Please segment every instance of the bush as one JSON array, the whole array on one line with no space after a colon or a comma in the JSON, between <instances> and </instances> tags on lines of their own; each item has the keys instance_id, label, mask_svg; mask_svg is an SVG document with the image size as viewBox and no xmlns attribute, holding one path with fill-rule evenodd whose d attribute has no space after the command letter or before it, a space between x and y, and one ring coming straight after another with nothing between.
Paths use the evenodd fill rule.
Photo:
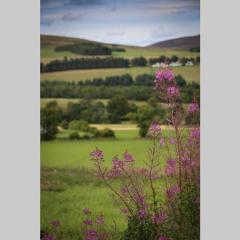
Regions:
<instances>
[{"instance_id":1,"label":"bush","mask_svg":"<svg viewBox=\"0 0 240 240\"><path fill-rule=\"evenodd\" d=\"M81 120L74 120L70 122L69 125L69 129L73 130L84 131L89 131L89 127L88 122Z\"/></svg>"},{"instance_id":2,"label":"bush","mask_svg":"<svg viewBox=\"0 0 240 240\"><path fill-rule=\"evenodd\" d=\"M136 57L138 58L133 58L131 61L132 66L146 66L147 65L147 61L146 58L142 57Z\"/></svg>"},{"instance_id":3,"label":"bush","mask_svg":"<svg viewBox=\"0 0 240 240\"><path fill-rule=\"evenodd\" d=\"M104 128L103 130L99 130L95 128L92 128L91 131L92 134L93 132L94 136L94 137L99 138L115 138L115 134L114 131L110 130L112 129Z\"/></svg>"},{"instance_id":4,"label":"bush","mask_svg":"<svg viewBox=\"0 0 240 240\"><path fill-rule=\"evenodd\" d=\"M71 132L69 135L69 140L80 140L80 136L78 132Z\"/></svg>"}]
</instances>

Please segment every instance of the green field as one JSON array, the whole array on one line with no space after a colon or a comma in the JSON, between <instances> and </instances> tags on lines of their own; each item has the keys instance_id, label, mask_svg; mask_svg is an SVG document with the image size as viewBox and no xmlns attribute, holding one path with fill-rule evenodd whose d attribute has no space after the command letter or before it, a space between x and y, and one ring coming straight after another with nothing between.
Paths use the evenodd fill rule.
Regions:
<instances>
[{"instance_id":1,"label":"green field","mask_svg":"<svg viewBox=\"0 0 240 240\"><path fill-rule=\"evenodd\" d=\"M108 76L113 76L127 74L131 74L134 79L137 75L145 74L145 73L149 74L153 74L157 70L150 67L132 67L130 68L123 68L101 69L94 69L76 70L62 71L58 72L44 73L41 74L41 79L42 81L47 80L70 81L70 82L75 81L79 81L88 79L99 78L104 78ZM187 82L199 82L200 80L200 67L198 66L187 66L183 67L175 67L174 70L174 74L176 75L180 74L185 78Z\"/></svg>"},{"instance_id":2,"label":"green field","mask_svg":"<svg viewBox=\"0 0 240 240\"><path fill-rule=\"evenodd\" d=\"M125 52L113 51L112 54L113 57L122 57L131 59L131 58L143 56L143 57L148 58L158 57L162 55L164 55L167 57L171 57L175 55L179 57L194 57L199 56L199 53L195 53L187 51L168 49L152 48L136 47L132 47L126 46L128 47L124 47L126 51ZM41 62L46 63L47 63L55 59L59 59L60 60L66 57L76 58L81 57L92 57L90 56L76 54L67 51L63 52L57 52L55 51L53 46L50 46L46 47L42 47L41 50Z\"/></svg>"},{"instance_id":3,"label":"green field","mask_svg":"<svg viewBox=\"0 0 240 240\"><path fill-rule=\"evenodd\" d=\"M96 179L91 172L91 164L89 154L94 148L98 147L104 151L106 166L110 166L112 157L118 154L121 159L123 153L127 148L135 158L137 167L143 166L144 162L147 158L147 153L146 151L151 144L151 140L138 138L138 130L127 131L123 130L121 131L115 131L117 139L113 140L91 140L69 141L64 141L42 142L41 145L41 226L43 230L46 229L50 222L55 219L59 219L63 225L63 232L66 232L69 238L65 239L77 239L78 234L81 223L81 212L83 208L88 207L97 213L104 212L107 223L111 223L115 219L121 232L126 226L126 219L120 214L119 207L114 204L109 194L109 190L103 185L101 181ZM171 133L167 130L163 130L165 136ZM162 157L161 163L163 166L164 162ZM119 182L114 182L114 184L119 185ZM164 149L162 153L167 153Z\"/></svg>"},{"instance_id":4,"label":"green field","mask_svg":"<svg viewBox=\"0 0 240 240\"><path fill-rule=\"evenodd\" d=\"M52 101L56 101L61 108L65 109L68 105L70 103L77 103L81 100L83 100L84 99L69 98L67 99L63 98L42 98L41 101L41 107L45 107L47 104L48 103ZM130 99L129 103L133 103L137 105L138 106L142 106L147 104L146 101L131 101ZM110 99L95 99L92 101L99 101L103 103L106 106L109 100Z\"/></svg>"}]
</instances>

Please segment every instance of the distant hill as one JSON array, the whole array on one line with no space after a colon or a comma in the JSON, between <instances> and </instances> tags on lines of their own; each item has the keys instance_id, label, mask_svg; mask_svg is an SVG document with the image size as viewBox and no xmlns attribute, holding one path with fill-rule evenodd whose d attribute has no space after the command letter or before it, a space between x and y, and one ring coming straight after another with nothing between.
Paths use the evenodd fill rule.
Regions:
<instances>
[{"instance_id":1,"label":"distant hill","mask_svg":"<svg viewBox=\"0 0 240 240\"><path fill-rule=\"evenodd\" d=\"M173 39L168 40L164 41L149 45L148 47L168 48L169 49L187 50L194 47L199 47L200 45L200 35L196 35L198 36L192 36L184 37Z\"/></svg>"},{"instance_id":2,"label":"distant hill","mask_svg":"<svg viewBox=\"0 0 240 240\"><path fill-rule=\"evenodd\" d=\"M97 43L105 46L112 47L134 47L134 46L123 45L119 44L114 44L106 43L95 41L85 39L70 37L61 36L51 35L47 35L41 34L40 38L41 42L41 47L53 47L70 44L74 44L89 43ZM142 48L140 47L135 47L137 48Z\"/></svg>"}]
</instances>

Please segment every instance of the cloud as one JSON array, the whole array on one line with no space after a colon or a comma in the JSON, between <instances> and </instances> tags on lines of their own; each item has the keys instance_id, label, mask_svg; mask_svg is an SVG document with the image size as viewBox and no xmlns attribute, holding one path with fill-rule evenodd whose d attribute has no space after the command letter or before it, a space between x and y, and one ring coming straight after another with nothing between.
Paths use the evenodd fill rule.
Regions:
<instances>
[{"instance_id":1,"label":"cloud","mask_svg":"<svg viewBox=\"0 0 240 240\"><path fill-rule=\"evenodd\" d=\"M75 13L75 14L71 12L69 12L65 14L61 17L61 20L66 21L77 21L82 19L83 17L84 16L80 13Z\"/></svg>"},{"instance_id":2,"label":"cloud","mask_svg":"<svg viewBox=\"0 0 240 240\"><path fill-rule=\"evenodd\" d=\"M41 32L44 33L70 36L102 41L112 43L117 43L137 45L146 45L167 39L184 36L199 34L200 0L41 0Z\"/></svg>"},{"instance_id":3,"label":"cloud","mask_svg":"<svg viewBox=\"0 0 240 240\"><path fill-rule=\"evenodd\" d=\"M109 31L111 32L107 32L106 35L113 36L122 36L126 33L122 31Z\"/></svg>"}]
</instances>

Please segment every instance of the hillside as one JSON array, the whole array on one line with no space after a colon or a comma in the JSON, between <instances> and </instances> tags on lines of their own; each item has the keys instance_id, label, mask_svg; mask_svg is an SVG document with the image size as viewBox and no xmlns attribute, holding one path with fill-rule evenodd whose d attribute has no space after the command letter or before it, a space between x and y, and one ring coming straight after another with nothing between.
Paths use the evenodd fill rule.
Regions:
<instances>
[{"instance_id":1,"label":"hillside","mask_svg":"<svg viewBox=\"0 0 240 240\"><path fill-rule=\"evenodd\" d=\"M113 57L118 57L129 58L129 59L142 56L146 58L159 57L160 55L164 55L168 57L175 55L179 57L183 57L190 56L194 57L199 55L199 53L189 52L189 49L186 50L182 49L174 49L170 47L160 47L154 46L142 47L126 45L104 43L100 42L96 42L89 40L77 38L60 36L46 35L41 35L40 40L41 38L41 62L46 63L57 59L60 60L66 57L72 58L85 57L92 57L89 56L78 54L69 51L65 51L59 52L55 51L55 48L59 46L71 44L79 44L88 42L91 43L98 43L102 45L110 48L115 47L123 48L126 50L123 52L117 51L113 51L112 54Z\"/></svg>"},{"instance_id":2,"label":"hillside","mask_svg":"<svg viewBox=\"0 0 240 240\"><path fill-rule=\"evenodd\" d=\"M148 46L149 47L167 48L174 49L185 50L189 50L190 48L200 46L200 35L196 35L198 36L194 36L184 37L168 40L156 43Z\"/></svg>"},{"instance_id":3,"label":"hillside","mask_svg":"<svg viewBox=\"0 0 240 240\"><path fill-rule=\"evenodd\" d=\"M84 39L71 37L59 36L51 35L47 35L41 34L41 38L40 36L41 42L41 47L54 47L69 44L73 44L90 43L96 43L107 46L114 46L125 47L129 47L131 46L127 46L115 44L111 44L100 42Z\"/></svg>"}]
</instances>

